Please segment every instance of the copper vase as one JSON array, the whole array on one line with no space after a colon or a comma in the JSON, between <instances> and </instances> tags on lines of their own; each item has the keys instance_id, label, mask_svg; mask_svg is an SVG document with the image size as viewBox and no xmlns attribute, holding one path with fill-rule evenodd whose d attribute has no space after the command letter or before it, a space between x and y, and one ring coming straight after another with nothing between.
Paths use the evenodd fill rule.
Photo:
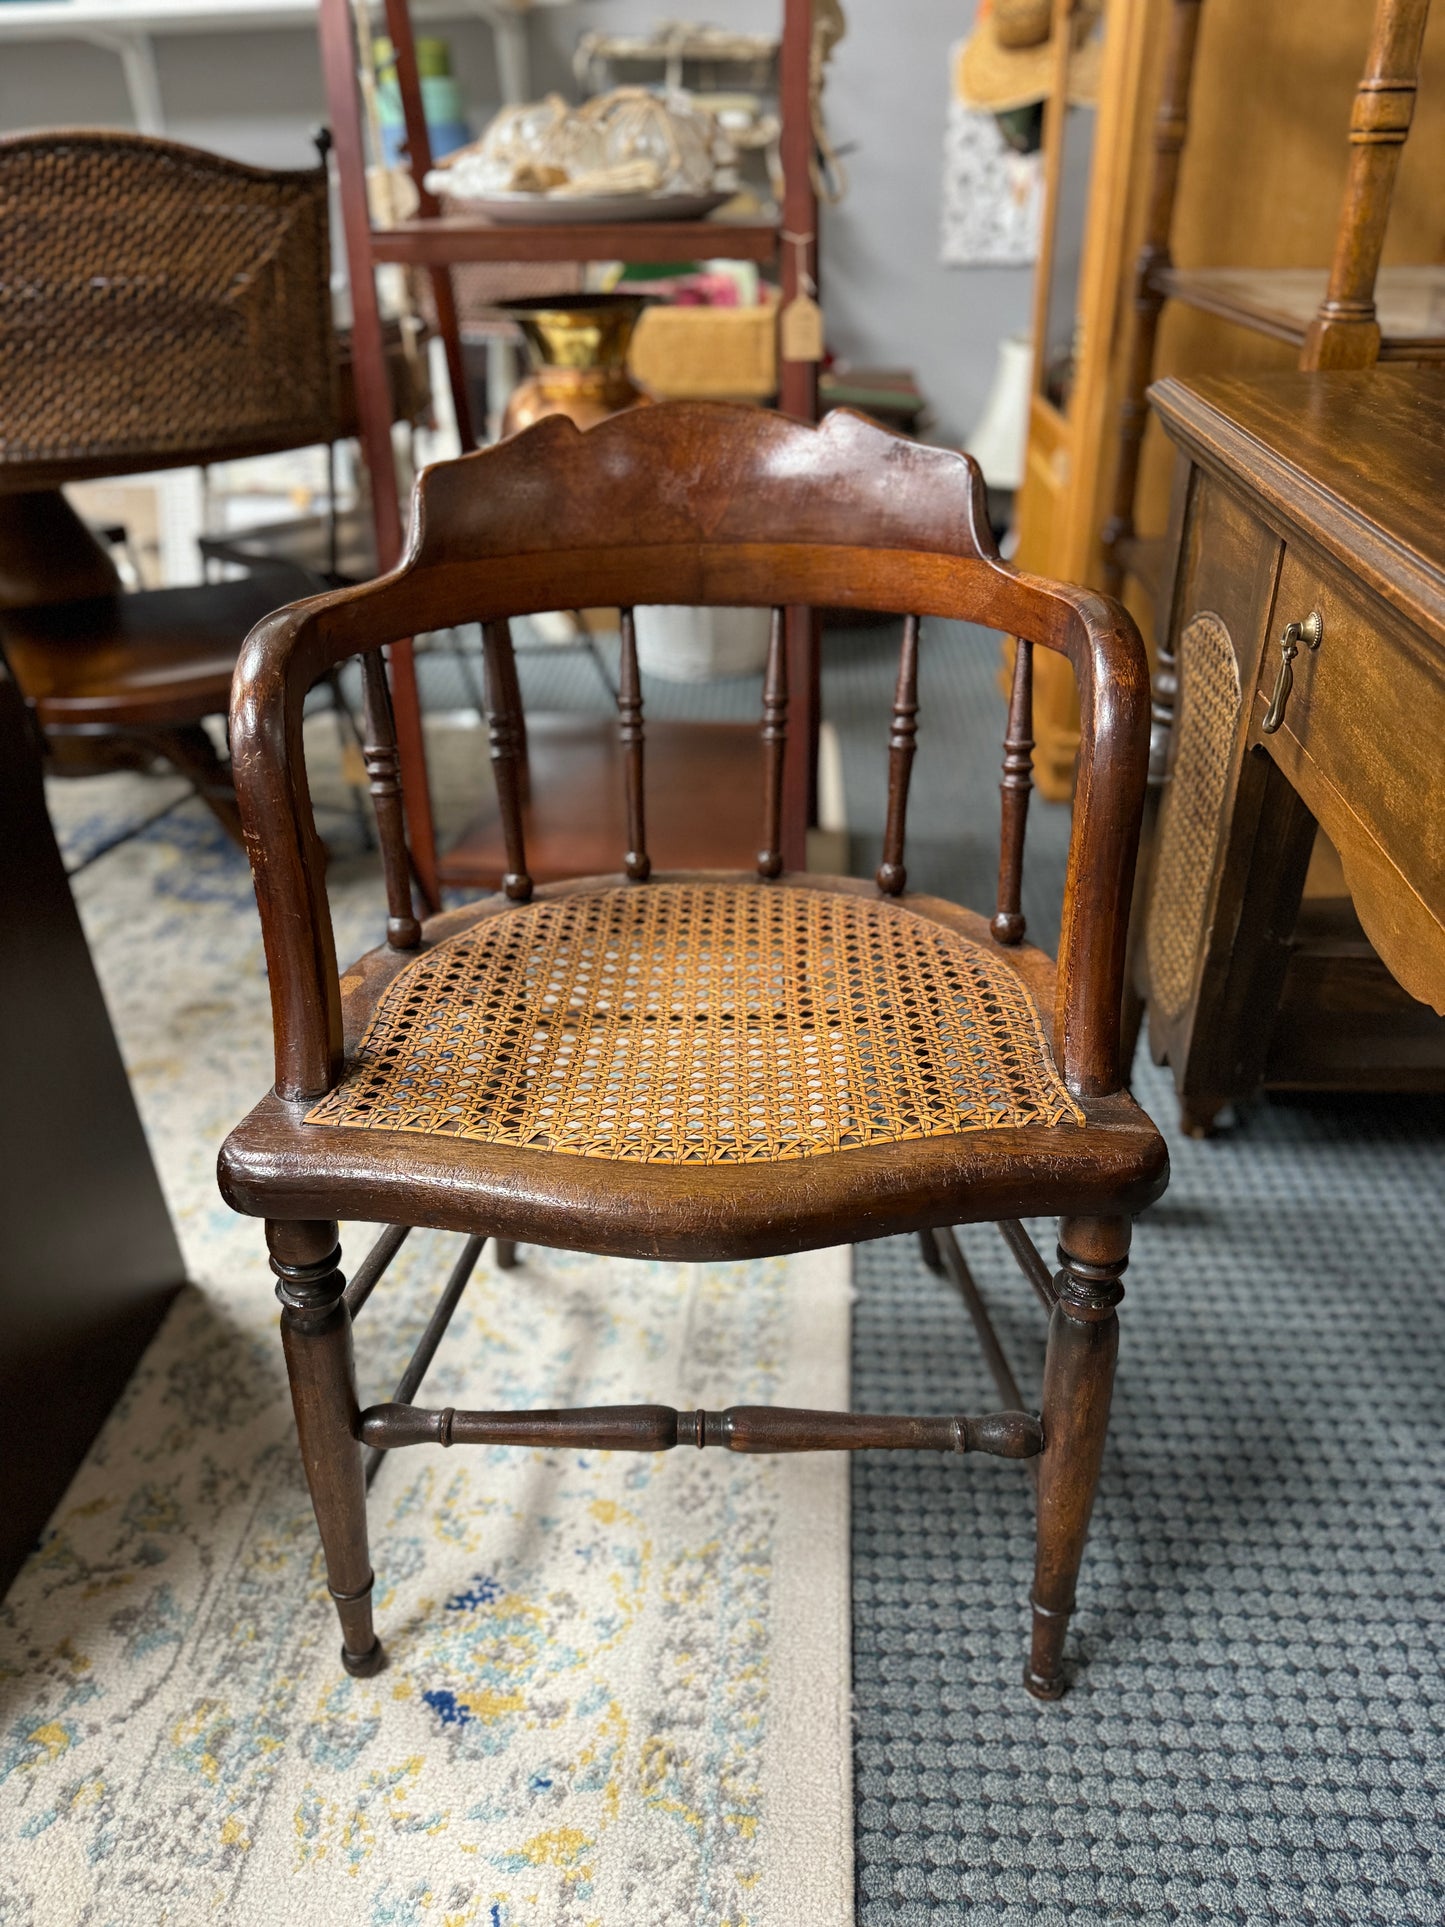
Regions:
<instances>
[{"instance_id":1,"label":"copper vase","mask_svg":"<svg viewBox=\"0 0 1445 1927\"><path fill-rule=\"evenodd\" d=\"M516 387L503 414L502 435L510 435L549 415L564 414L583 430L622 410L652 401L631 379L627 370L627 355L632 335L646 302L626 293L574 296L542 296L505 303L501 310L514 320L522 332L532 373Z\"/></svg>"}]
</instances>

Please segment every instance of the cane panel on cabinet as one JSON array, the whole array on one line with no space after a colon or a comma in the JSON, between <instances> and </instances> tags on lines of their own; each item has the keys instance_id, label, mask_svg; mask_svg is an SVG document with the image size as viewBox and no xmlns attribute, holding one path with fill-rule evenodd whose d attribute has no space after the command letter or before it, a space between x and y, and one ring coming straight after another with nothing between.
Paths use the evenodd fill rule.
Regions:
<instances>
[{"instance_id":1,"label":"cane panel on cabinet","mask_svg":"<svg viewBox=\"0 0 1445 1927\"><path fill-rule=\"evenodd\" d=\"M1155 699L1164 743L1176 708L1172 761L1159 769L1159 825L1143 954L1151 1049L1172 1067L1187 1125L1205 1131L1221 1107L1258 1089L1437 1089L1445 1086L1445 840L1437 801L1445 694L1445 561L1437 520L1445 374L1383 370L1161 383L1150 394L1179 451L1180 547ZM1199 694L1198 627L1209 610L1225 611L1244 702L1239 707L1217 800L1219 763L1200 766L1189 716ZM1205 905L1191 964L1170 957L1184 901Z\"/></svg>"}]
</instances>

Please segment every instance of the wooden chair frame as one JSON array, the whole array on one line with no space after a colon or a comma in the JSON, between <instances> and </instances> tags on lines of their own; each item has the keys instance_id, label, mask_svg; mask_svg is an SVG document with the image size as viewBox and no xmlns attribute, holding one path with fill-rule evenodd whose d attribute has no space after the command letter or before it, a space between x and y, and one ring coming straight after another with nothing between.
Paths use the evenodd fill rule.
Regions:
<instances>
[{"instance_id":1,"label":"wooden chair frame","mask_svg":"<svg viewBox=\"0 0 1445 1927\"><path fill-rule=\"evenodd\" d=\"M1102 595L1021 575L999 560L985 517L981 478L969 458L912 443L842 411L818 427L726 404L668 404L616 418L583 435L560 418L422 475L404 560L389 576L282 610L253 631L238 667L232 711L232 753L262 922L275 1020L276 1087L222 1149L221 1189L235 1208L266 1219L301 1441L351 1672L369 1673L383 1662L371 1619L363 1450L481 1441L655 1450L683 1441L753 1451L871 1447L982 1450L1035 1460L1040 1501L1029 1690L1048 1698L1063 1690L1062 1647L1102 1452L1132 1216L1164 1188L1164 1144L1122 1087L1119 1046L1125 939L1148 747L1148 675L1131 617ZM336 1086L376 1000L419 949L533 898L522 834L519 698L507 618L555 607L617 605L624 611L620 715L629 808L624 877L647 888L642 707L630 613L635 603L767 605L775 610L764 696L762 880L782 877L779 824L787 697L784 611L824 605L907 612L892 721L888 815L878 892L901 897L921 616L968 620L1021 637L1006 738L998 911L991 922L914 895L908 908L988 946L1023 978L1053 1034L1056 1063L1086 1127L990 1129L830 1152L782 1163L652 1165L423 1136L307 1126L307 1110ZM911 1230L960 1286L1009 1410L931 1418L741 1410L710 1415L653 1407L542 1413L427 1412L410 1404L488 1233L508 1262L517 1242L693 1260L775 1253ZM414 916L382 647L416 631L482 622L491 702L490 737L510 863L502 896L419 924ZM339 979L300 733L304 691L329 668L363 656L368 753L389 900L388 944ZM1032 647L1066 655L1079 683L1082 743L1057 972L1024 938L1020 885L1029 773ZM461 1231L468 1241L393 1402L361 1411L351 1363L351 1323L412 1224ZM1026 1413L949 1226L994 1219L1051 1315L1041 1419ZM348 1286L339 1267L338 1219L390 1226ZM1017 1221L1043 1211L1063 1218L1056 1278ZM867 895L869 884L792 876L791 887ZM560 883L535 894L544 903L578 887Z\"/></svg>"}]
</instances>

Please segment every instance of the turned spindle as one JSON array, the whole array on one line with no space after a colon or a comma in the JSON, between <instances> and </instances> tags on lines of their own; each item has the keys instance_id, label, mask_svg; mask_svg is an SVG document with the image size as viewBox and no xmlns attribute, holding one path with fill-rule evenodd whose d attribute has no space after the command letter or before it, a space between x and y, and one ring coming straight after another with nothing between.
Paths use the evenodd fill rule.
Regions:
<instances>
[{"instance_id":1,"label":"turned spindle","mask_svg":"<svg viewBox=\"0 0 1445 1927\"><path fill-rule=\"evenodd\" d=\"M422 931L415 913L394 720L386 670L380 650L372 650L362 657L363 697L363 756L380 842L384 883L388 906L387 939L390 947L405 950L418 946Z\"/></svg>"},{"instance_id":2,"label":"turned spindle","mask_svg":"<svg viewBox=\"0 0 1445 1927\"><path fill-rule=\"evenodd\" d=\"M763 841L757 856L757 871L760 877L774 879L782 872L781 825L784 769L787 742L788 688L785 619L783 609L775 606L771 612L770 633L764 686L762 728L764 792Z\"/></svg>"},{"instance_id":3,"label":"turned spindle","mask_svg":"<svg viewBox=\"0 0 1445 1927\"><path fill-rule=\"evenodd\" d=\"M909 786L916 745L919 617L909 614L904 621L889 740L889 779L887 809L882 862L875 876L880 892L894 897L903 893L907 878L904 855Z\"/></svg>"},{"instance_id":4,"label":"turned spindle","mask_svg":"<svg viewBox=\"0 0 1445 1927\"><path fill-rule=\"evenodd\" d=\"M641 882L649 877L651 865L646 848L644 791L644 741L643 708L633 610L629 607L620 610L620 668L617 702L624 769L628 847L623 861L626 874L630 880Z\"/></svg>"},{"instance_id":5,"label":"turned spindle","mask_svg":"<svg viewBox=\"0 0 1445 1927\"><path fill-rule=\"evenodd\" d=\"M1032 784L1032 644L1020 638L1016 643L1014 673L1005 737L1001 784L1001 830L997 911L990 924L995 941L1010 946L1021 943L1026 927L1020 904L1024 844L1029 797Z\"/></svg>"},{"instance_id":6,"label":"turned spindle","mask_svg":"<svg viewBox=\"0 0 1445 1927\"><path fill-rule=\"evenodd\" d=\"M527 871L521 804L525 790L525 738L520 694L509 624L504 620L483 623L483 633L490 748L508 866L501 885L508 899L527 902L534 886Z\"/></svg>"}]
</instances>

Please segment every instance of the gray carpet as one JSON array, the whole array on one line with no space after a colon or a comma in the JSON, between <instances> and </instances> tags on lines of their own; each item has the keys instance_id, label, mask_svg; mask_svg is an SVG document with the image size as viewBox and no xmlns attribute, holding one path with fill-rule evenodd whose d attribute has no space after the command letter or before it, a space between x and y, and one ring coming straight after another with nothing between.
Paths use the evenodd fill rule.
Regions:
<instances>
[{"instance_id":1,"label":"gray carpet","mask_svg":"<svg viewBox=\"0 0 1445 1927\"><path fill-rule=\"evenodd\" d=\"M1136 1089L1172 1141L1173 1185L1139 1227L1129 1276L1114 1423L1071 1647L1077 1682L1061 1704L1040 1707L1019 1686L1032 1549L1030 1489L1019 1467L898 1455L861 1456L853 1463L858 1917L862 1927L1053 1927L1053 1923L1440 1923L1445 1917L1444 1479L1445 1312L1434 1269L1445 1238L1445 1107L1433 1102L1260 1103L1208 1145L1179 1138L1168 1077L1141 1062ZM995 638L939 625L926 635L909 870L916 885L987 908L994 888L1001 711ZM995 1399L952 1290L921 1267L911 1240L887 1240L858 1251L853 1402L874 1409L987 1409ZM877 862L892 644L880 631L846 631L829 639L824 709L840 733L856 870ZM1039 1309L989 1226L960 1234L1022 1380L1036 1383L1045 1336ZM1034 805L1026 897L1032 935L1056 941L1068 812ZM711 714L756 713L756 686L730 683L701 692L649 689L654 711L704 695ZM539 664L555 698L560 664Z\"/></svg>"},{"instance_id":2,"label":"gray carpet","mask_svg":"<svg viewBox=\"0 0 1445 1927\"><path fill-rule=\"evenodd\" d=\"M1172 1189L1140 1225L1128 1284L1115 1418L1071 1647L1078 1682L1060 1705L1039 1707L1020 1688L1031 1556L1031 1491L1017 1466L876 1454L853 1463L858 1917L862 1927L1120 1922L1439 1923L1445 1920L1441 1647L1445 1640L1441 1404L1445 1375L1445 1316L1434 1266L1445 1239L1445 1106L1397 1101L1254 1107L1209 1145L1179 1139L1167 1077L1141 1064L1136 1090L1172 1139ZM995 638L940 624L925 630L920 743L909 854L914 884L987 909L994 889L1001 712ZM988 1409L993 1396L951 1291L921 1267L910 1239L859 1249L853 1402L876 1409ZM840 734L856 870L878 861L892 639L879 629L833 635L825 659L825 711ZM961 1235L1022 1381L1034 1383L1042 1356L1042 1317L990 1227ZM1052 946L1056 936L1068 814L1035 804L1024 900L1032 936ZM523 661L524 689L536 705L595 709L599 679L584 657L546 653ZM756 716L761 692L754 679L693 689L648 682L651 714ZM464 706L466 687L442 652L423 666L429 705Z\"/></svg>"}]
</instances>

